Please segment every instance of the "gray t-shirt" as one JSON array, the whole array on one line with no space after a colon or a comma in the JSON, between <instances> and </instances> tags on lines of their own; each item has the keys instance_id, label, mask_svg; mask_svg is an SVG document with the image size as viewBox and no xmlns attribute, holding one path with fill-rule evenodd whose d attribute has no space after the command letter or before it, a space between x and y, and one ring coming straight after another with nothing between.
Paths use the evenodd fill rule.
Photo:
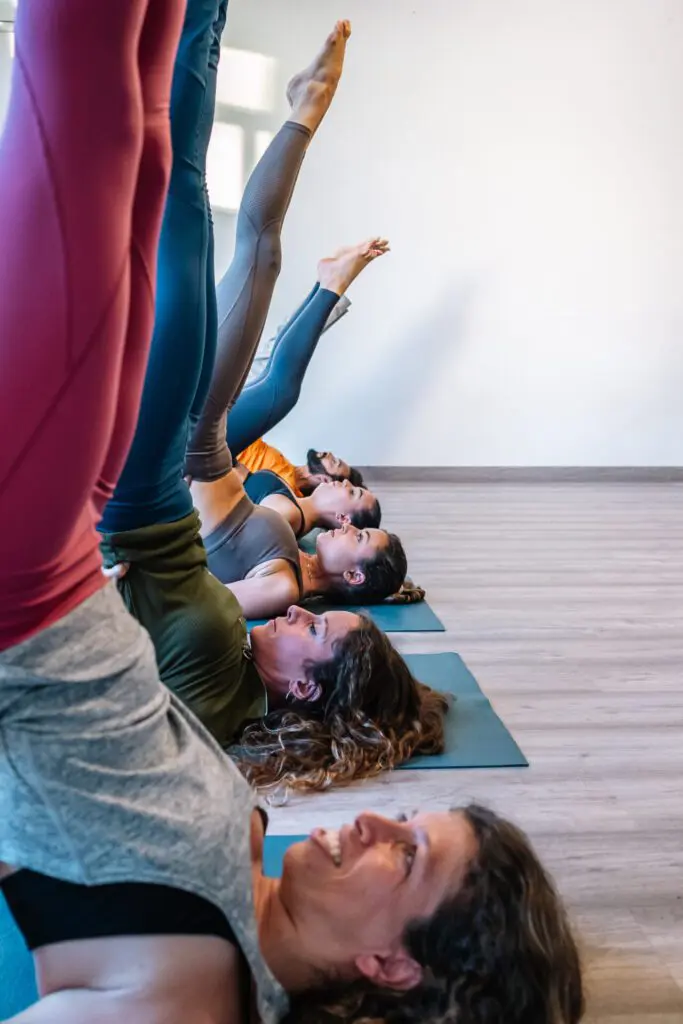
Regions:
<instances>
[{"instance_id":1,"label":"gray t-shirt","mask_svg":"<svg viewBox=\"0 0 683 1024\"><path fill-rule=\"evenodd\" d=\"M122 882L147 882L177 887L209 900L225 914L252 972L263 1024L278 1021L287 1007L287 997L260 954L251 875L250 820L258 799L227 756L194 717L160 682L150 636L126 610L114 584L109 584L67 616L37 636L0 653L0 860L68 881L89 885Z\"/></svg>"}]
</instances>

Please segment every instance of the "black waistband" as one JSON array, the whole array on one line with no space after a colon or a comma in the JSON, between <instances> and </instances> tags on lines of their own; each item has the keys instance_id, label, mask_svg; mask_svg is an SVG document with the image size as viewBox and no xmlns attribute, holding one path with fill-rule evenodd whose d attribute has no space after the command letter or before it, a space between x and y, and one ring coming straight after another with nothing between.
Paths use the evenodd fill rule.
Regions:
<instances>
[{"instance_id":1,"label":"black waistband","mask_svg":"<svg viewBox=\"0 0 683 1024\"><path fill-rule=\"evenodd\" d=\"M194 894L165 885L127 882L93 886L86 886L60 880L22 868L0 882L0 886L13 917L30 950L66 941L111 937L155 935L206 935L220 937L237 947L235 935L224 914L210 902Z\"/></svg>"}]
</instances>

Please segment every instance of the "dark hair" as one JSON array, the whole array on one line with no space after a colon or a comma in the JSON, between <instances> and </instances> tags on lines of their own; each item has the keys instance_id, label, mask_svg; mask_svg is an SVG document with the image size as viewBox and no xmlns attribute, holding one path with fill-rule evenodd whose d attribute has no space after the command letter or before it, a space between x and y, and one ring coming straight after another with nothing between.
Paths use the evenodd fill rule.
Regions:
<instances>
[{"instance_id":1,"label":"dark hair","mask_svg":"<svg viewBox=\"0 0 683 1024\"><path fill-rule=\"evenodd\" d=\"M331 480L341 481L349 479L353 486L364 486L363 476L360 471L350 466L348 477L342 474L329 473L326 469L320 457L315 449L309 449L306 458L308 471L312 474L329 476Z\"/></svg>"},{"instance_id":2,"label":"dark hair","mask_svg":"<svg viewBox=\"0 0 683 1024\"><path fill-rule=\"evenodd\" d=\"M459 892L444 902L430 919L409 924L403 939L407 951L423 968L422 982L407 993L381 989L367 980L342 986L337 983L294 996L285 1022L301 1024L448 1024L577 1024L584 1014L584 998L579 955L563 904L524 832L483 806L469 805L456 813L463 813L475 833L478 849Z\"/></svg>"},{"instance_id":3,"label":"dark hair","mask_svg":"<svg viewBox=\"0 0 683 1024\"><path fill-rule=\"evenodd\" d=\"M354 604L362 602L380 602L396 594L400 589L406 577L407 571L407 558L401 541L395 534L387 533L388 543L377 552L374 558L364 561L359 567L365 576L364 582L360 584L352 584L342 579L336 579L324 595L330 597L340 604Z\"/></svg>"},{"instance_id":4,"label":"dark hair","mask_svg":"<svg viewBox=\"0 0 683 1024\"><path fill-rule=\"evenodd\" d=\"M289 787L298 790L322 790L391 769L416 754L437 754L444 749L444 718L450 704L447 698L418 682L384 633L368 618L360 615L361 625L334 643L332 659L324 663L310 663L307 667L308 679L320 685L322 697L316 704L302 702L268 714L264 719L245 727L238 744L228 751L250 782L260 788Z\"/></svg>"},{"instance_id":5,"label":"dark hair","mask_svg":"<svg viewBox=\"0 0 683 1024\"><path fill-rule=\"evenodd\" d=\"M381 521L381 507L379 501L375 498L372 506L368 509L361 509L355 510L351 513L350 518L351 523L358 529L373 528L379 528Z\"/></svg>"}]
</instances>

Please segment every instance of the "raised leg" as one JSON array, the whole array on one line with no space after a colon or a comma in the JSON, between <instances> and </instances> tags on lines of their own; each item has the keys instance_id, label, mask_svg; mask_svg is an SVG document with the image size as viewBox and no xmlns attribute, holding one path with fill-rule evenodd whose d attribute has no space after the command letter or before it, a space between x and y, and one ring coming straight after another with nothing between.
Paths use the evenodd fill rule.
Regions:
<instances>
[{"instance_id":1,"label":"raised leg","mask_svg":"<svg viewBox=\"0 0 683 1024\"><path fill-rule=\"evenodd\" d=\"M66 614L100 586L100 562L94 528L104 463L113 468L128 447L130 414L120 379L129 339L131 230L144 143L144 109L138 57L149 0L122 0L115 4L93 4L91 0L22 0L16 22L16 52L10 106L0 148L0 278L3 282L3 300L0 304L0 648L15 643ZM165 184L157 178L149 201L157 202ZM147 339L139 337L138 368L143 366ZM178 13L176 0L165 7L170 24ZM129 381L133 396L139 384Z\"/></svg>"},{"instance_id":2,"label":"raised leg","mask_svg":"<svg viewBox=\"0 0 683 1024\"><path fill-rule=\"evenodd\" d=\"M199 420L191 436L186 457L186 472L196 481L215 481L226 475L233 466L226 440L227 416L252 363L265 322L281 262L281 230L309 141L328 109L341 75L346 44L350 31L348 23L340 22L311 66L293 80L288 93L293 115L276 136L254 171L245 190L238 217L235 254L231 266L219 286L218 305L227 312L219 325L219 344L210 390Z\"/></svg>"},{"instance_id":3,"label":"raised leg","mask_svg":"<svg viewBox=\"0 0 683 1024\"><path fill-rule=\"evenodd\" d=\"M159 248L158 279L153 338L135 438L113 497L105 509L100 529L107 533L117 533L149 525L179 520L192 511L192 499L182 474L191 412L202 377L207 343L207 288L210 235L205 188L206 161L215 105L215 72L221 37L228 0L189 0L173 80L171 111L173 165Z\"/></svg>"}]
</instances>

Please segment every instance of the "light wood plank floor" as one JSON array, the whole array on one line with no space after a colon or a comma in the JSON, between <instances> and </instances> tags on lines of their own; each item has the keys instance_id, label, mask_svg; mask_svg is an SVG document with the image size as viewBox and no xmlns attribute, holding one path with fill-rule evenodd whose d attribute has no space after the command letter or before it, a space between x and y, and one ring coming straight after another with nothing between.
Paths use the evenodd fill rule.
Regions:
<instances>
[{"instance_id":1,"label":"light wood plank floor","mask_svg":"<svg viewBox=\"0 0 683 1024\"><path fill-rule=\"evenodd\" d=\"M395 637L402 651L455 650L461 654L532 763L530 769L390 773L375 782L316 797L298 798L273 811L272 830L277 833L306 832L316 824L336 826L367 806L391 814L421 806L441 808L473 798L489 804L526 827L556 878L580 931L586 964L590 1024L683 1024L683 486L676 484L488 484L474 485L428 484L414 490L404 485L383 484L379 490L387 526L402 534L413 572L447 626L447 633Z\"/></svg>"}]
</instances>

